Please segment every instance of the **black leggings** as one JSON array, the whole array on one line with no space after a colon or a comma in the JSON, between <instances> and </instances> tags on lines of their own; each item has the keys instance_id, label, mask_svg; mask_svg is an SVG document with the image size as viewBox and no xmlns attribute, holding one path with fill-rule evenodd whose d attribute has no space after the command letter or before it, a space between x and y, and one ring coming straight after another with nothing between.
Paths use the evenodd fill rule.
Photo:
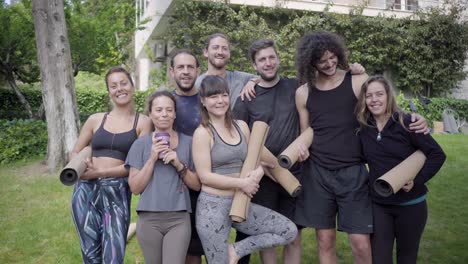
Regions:
<instances>
[{"instance_id":1,"label":"black leggings","mask_svg":"<svg viewBox=\"0 0 468 264\"><path fill-rule=\"evenodd\" d=\"M385 205L373 203L374 232L371 238L372 247L373 263L377 264L392 264L392 257L394 241L396 240L396 255L398 264L412 264L416 263L420 240L427 220L427 206L426 201L417 204L405 206L393 205Z\"/></svg>"}]
</instances>

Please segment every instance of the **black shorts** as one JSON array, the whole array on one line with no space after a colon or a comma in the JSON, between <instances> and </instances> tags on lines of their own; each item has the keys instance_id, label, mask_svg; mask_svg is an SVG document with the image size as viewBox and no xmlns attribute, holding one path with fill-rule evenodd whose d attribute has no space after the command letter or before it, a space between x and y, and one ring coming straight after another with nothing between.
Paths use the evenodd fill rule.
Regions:
<instances>
[{"instance_id":1,"label":"black shorts","mask_svg":"<svg viewBox=\"0 0 468 264\"><path fill-rule=\"evenodd\" d=\"M252 199L252 202L258 204L273 210L285 216L295 223L294 218L296 203L296 198L290 196L288 192L280 185L272 180L268 176L264 176L259 183L260 187L258 192L254 196ZM303 227L298 226L298 230Z\"/></svg>"},{"instance_id":2,"label":"black shorts","mask_svg":"<svg viewBox=\"0 0 468 264\"><path fill-rule=\"evenodd\" d=\"M195 224L195 216L197 200L200 193L192 190L190 190L190 197L191 201L192 213L190 214L191 226L191 238L188 249L187 254L187 255L196 256L200 256L204 255L204 251L199 237L197 231Z\"/></svg>"},{"instance_id":3,"label":"black shorts","mask_svg":"<svg viewBox=\"0 0 468 264\"><path fill-rule=\"evenodd\" d=\"M295 219L298 224L319 229L334 229L337 221L339 231L343 231L352 234L367 234L372 233L373 229L372 210L371 201L369 193L368 172L363 164L351 166L336 170L329 170L316 164L309 159L304 165L302 181L303 189L302 193L298 196L296 206Z\"/></svg>"}]
</instances>

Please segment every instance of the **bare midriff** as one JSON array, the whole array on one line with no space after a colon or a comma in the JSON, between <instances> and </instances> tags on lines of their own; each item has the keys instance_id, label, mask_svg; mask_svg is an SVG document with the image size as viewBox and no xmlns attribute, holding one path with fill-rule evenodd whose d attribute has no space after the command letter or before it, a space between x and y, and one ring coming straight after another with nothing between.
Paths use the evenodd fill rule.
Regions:
<instances>
[{"instance_id":1,"label":"bare midriff","mask_svg":"<svg viewBox=\"0 0 468 264\"><path fill-rule=\"evenodd\" d=\"M227 197L231 197L235 195L234 194L236 190L235 188L229 189L219 189L206 185L202 185L201 190L201 191L205 192L209 194L223 196ZM231 174L222 175L231 178L239 178L240 174L241 173L235 173Z\"/></svg>"}]
</instances>

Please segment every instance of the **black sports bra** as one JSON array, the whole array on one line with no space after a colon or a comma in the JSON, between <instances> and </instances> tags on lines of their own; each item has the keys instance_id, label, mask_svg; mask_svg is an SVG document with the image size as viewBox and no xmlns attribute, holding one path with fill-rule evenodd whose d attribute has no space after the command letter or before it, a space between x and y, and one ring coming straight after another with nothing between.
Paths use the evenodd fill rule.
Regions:
<instances>
[{"instance_id":1,"label":"black sports bra","mask_svg":"<svg viewBox=\"0 0 468 264\"><path fill-rule=\"evenodd\" d=\"M138 137L136 130L139 114L136 114L134 123L133 128L129 131L121 133L112 133L104 129L104 124L109 113L106 113L99 128L96 131L93 136L91 141L92 153L92 157L109 157L125 161L127 155L130 148L133 143Z\"/></svg>"}]
</instances>

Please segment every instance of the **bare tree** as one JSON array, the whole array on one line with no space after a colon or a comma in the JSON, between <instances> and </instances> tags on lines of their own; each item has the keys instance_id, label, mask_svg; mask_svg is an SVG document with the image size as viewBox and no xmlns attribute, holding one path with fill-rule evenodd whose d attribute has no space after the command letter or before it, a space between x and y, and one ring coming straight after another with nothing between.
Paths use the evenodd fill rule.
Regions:
<instances>
[{"instance_id":1,"label":"bare tree","mask_svg":"<svg viewBox=\"0 0 468 264\"><path fill-rule=\"evenodd\" d=\"M41 73L42 91L48 130L48 142L47 161L49 170L53 171L59 168L66 162L68 154L71 150L77 138L78 134L79 121L77 107L69 42L64 14L64 4L63 0L33 0L32 3L38 58Z\"/></svg>"}]
</instances>

